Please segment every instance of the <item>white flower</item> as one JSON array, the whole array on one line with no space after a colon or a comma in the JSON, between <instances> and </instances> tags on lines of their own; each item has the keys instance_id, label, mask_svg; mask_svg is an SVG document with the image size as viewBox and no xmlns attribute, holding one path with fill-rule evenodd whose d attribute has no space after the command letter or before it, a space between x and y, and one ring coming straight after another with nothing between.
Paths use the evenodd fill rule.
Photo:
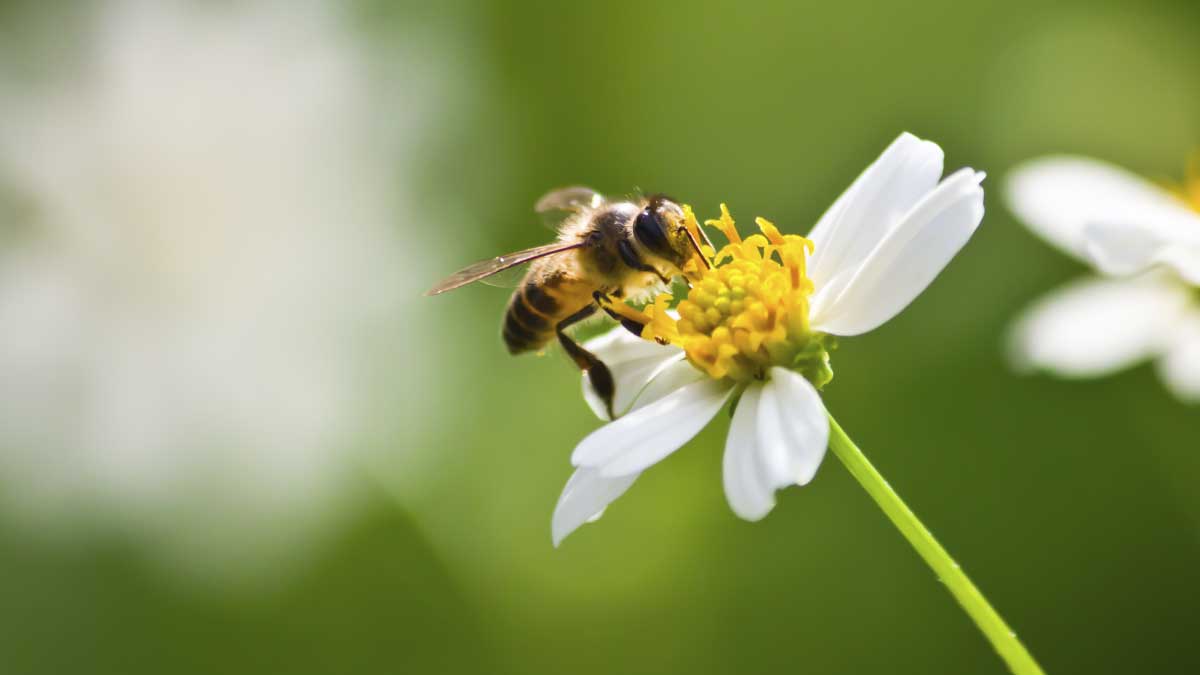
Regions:
<instances>
[{"instance_id":1,"label":"white flower","mask_svg":"<svg viewBox=\"0 0 1200 675\"><path fill-rule=\"evenodd\" d=\"M587 344L612 370L616 384L615 408L624 414L588 436L575 449L571 459L577 469L564 490L552 518L552 534L555 545L583 523L596 518L647 469L689 441L740 391L728 436L723 461L724 490L732 511L746 520L762 519L774 506L774 491L790 485L804 485L813 478L825 453L829 431L828 418L817 389L806 376L782 363L762 363L751 378L718 377L694 364L692 353L674 346L660 346L618 329ZM897 314L925 289L971 236L983 217L982 173L965 168L940 181L944 154L937 145L905 133L895 140L818 221L810 237L814 248L806 270L813 284L807 290L794 279L806 272L802 254L781 268L792 272L795 297L788 310L809 313L789 338L800 342L787 358L794 358L823 334L849 336L871 331ZM769 223L762 223L764 233L785 246L806 246L802 239L782 237ZM584 378L584 396L603 419L604 409ZM715 362L707 367L726 372L723 364Z\"/></svg>"},{"instance_id":2,"label":"white flower","mask_svg":"<svg viewBox=\"0 0 1200 675\"><path fill-rule=\"evenodd\" d=\"M35 88L13 83L0 89L0 178L26 208L6 211L22 217L0 248L0 463L6 514L27 514L35 524L93 522L120 528L156 546L155 553L204 573L248 563L277 575L277 557L304 547L342 503L356 467L348 452L359 441L394 340L405 258L393 233L409 182L396 172L401 146L425 132L414 123L434 98L427 89L379 81L330 4L272 2L217 6L186 2L124 2L104 5L78 46L80 67ZM380 106L377 90L402 90L404 107Z\"/></svg>"},{"instance_id":3,"label":"white flower","mask_svg":"<svg viewBox=\"0 0 1200 675\"><path fill-rule=\"evenodd\" d=\"M1145 360L1156 359L1160 375L1168 388L1184 401L1200 402L1200 212L1200 174L1177 195L1110 164L1079 157L1052 157L1033 161L1015 170L1007 182L1007 198L1013 211L1036 233L1065 252L1090 264L1102 276L1077 280L1039 300L1017 320L1010 337L1010 352L1017 368L1045 370L1067 377L1088 377L1108 374Z\"/></svg>"}]
</instances>

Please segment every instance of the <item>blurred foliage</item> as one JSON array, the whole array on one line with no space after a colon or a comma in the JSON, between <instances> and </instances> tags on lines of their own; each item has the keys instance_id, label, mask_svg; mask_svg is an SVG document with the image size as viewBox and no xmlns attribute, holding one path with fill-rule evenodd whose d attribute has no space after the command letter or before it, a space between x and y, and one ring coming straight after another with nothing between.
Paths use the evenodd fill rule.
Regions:
<instances>
[{"instance_id":1,"label":"blurred foliage","mask_svg":"<svg viewBox=\"0 0 1200 675\"><path fill-rule=\"evenodd\" d=\"M1075 383L1012 376L1002 359L1002 335L1011 317L1032 298L1084 270L1023 230L1004 209L999 188L1006 169L1029 156L1064 151L1096 155L1153 175L1177 175L1200 136L1200 5L1190 2L720 3L716 2L456 3L437 9L364 3L363 40L386 43L391 26L420 22L438 31L468 31L472 48L455 65L477 76L476 100L442 120L455 140L430 163L408 228L421 227L423 212L448 210L459 219L436 236L455 252L437 254L450 266L544 241L529 206L547 188L580 181L614 194L640 188L674 194L708 218L723 200L744 220L758 214L801 233L901 129L942 144L949 169L967 165L988 171L988 216L967 249L911 308L876 333L841 342L826 400L830 409L1015 627L1049 673L1199 672L1200 514L1200 416L1169 397L1145 367L1103 381ZM0 532L0 672L385 672L592 673L637 672L1002 673L1003 665L911 550L832 457L808 488L788 490L765 522L746 524L730 514L719 486L723 421L650 472L601 519L552 549L548 523L576 442L597 424L578 396L579 378L557 353L510 359L497 337L505 291L480 286L437 298L413 330L435 331L455 357L433 367L450 395L430 399L428 413L440 427L412 453L383 451L364 486L371 508L300 577L264 591L177 587L116 542L64 545L21 531ZM34 8L4 9L4 21L29 20Z\"/></svg>"}]
</instances>

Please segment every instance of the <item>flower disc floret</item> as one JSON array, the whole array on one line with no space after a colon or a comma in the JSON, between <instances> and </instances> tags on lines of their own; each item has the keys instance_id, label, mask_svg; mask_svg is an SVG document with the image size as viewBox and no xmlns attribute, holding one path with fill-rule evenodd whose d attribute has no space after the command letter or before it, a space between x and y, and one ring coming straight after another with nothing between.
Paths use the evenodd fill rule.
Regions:
<instances>
[{"instance_id":1,"label":"flower disc floret","mask_svg":"<svg viewBox=\"0 0 1200 675\"><path fill-rule=\"evenodd\" d=\"M716 379L731 379L742 383L762 378L769 367L780 366L801 370L819 387L829 380L827 336L812 332L808 318L813 285L807 275L806 262L814 247L811 241L797 235L782 235L772 223L762 218L755 219L761 233L742 239L726 206L721 204L721 218L705 222L723 232L730 243L717 252L710 267L699 274L686 297L677 306L678 319L668 313L671 296L661 295L645 310L649 320L641 337L682 347L691 363Z\"/></svg>"}]
</instances>

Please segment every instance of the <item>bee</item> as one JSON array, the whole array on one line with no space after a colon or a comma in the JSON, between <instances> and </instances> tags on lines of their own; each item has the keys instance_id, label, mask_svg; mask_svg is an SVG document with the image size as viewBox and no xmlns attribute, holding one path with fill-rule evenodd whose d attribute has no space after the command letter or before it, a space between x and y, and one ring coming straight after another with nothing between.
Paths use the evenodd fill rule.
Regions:
<instances>
[{"instance_id":1,"label":"bee","mask_svg":"<svg viewBox=\"0 0 1200 675\"><path fill-rule=\"evenodd\" d=\"M611 299L621 301L665 287L695 255L708 266L697 237L686 227L682 205L662 195L610 201L590 188L576 186L550 191L535 204L535 211L542 214L564 213L555 242L485 260L464 268L431 288L425 295L436 295L485 279L501 271L528 264L527 271L508 302L502 326L502 338L511 355L541 350L555 338L580 370L587 372L592 386L606 403L610 417L616 419L613 408L614 382L607 365L565 333L568 328L603 309L627 329L640 336L643 325L611 310Z\"/></svg>"}]
</instances>

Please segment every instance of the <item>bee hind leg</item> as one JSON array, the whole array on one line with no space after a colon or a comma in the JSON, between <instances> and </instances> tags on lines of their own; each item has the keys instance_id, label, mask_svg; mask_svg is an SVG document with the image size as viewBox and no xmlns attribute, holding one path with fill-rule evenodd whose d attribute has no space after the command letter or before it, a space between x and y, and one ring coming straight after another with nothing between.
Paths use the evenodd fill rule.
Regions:
<instances>
[{"instance_id":1,"label":"bee hind leg","mask_svg":"<svg viewBox=\"0 0 1200 675\"><path fill-rule=\"evenodd\" d=\"M556 335L563 348L581 370L587 372L591 386L604 402L610 419L616 419L613 403L615 392L615 384L610 370L599 358L576 342L564 332L566 328L594 314L597 308L597 304L589 304L584 308L560 321L555 328Z\"/></svg>"}]
</instances>

